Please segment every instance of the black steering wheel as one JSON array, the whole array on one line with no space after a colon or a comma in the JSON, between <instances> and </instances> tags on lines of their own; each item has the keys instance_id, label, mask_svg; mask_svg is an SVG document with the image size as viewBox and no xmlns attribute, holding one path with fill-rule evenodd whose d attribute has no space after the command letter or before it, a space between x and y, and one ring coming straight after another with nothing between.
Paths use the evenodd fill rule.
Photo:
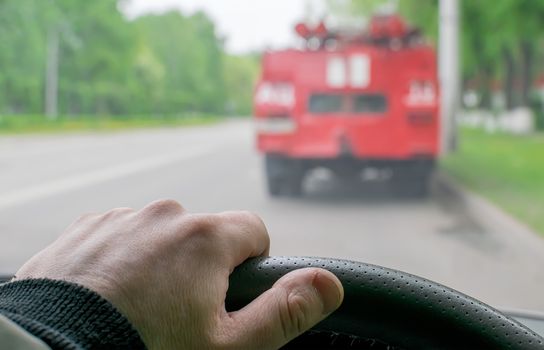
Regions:
<instances>
[{"instance_id":1,"label":"black steering wheel","mask_svg":"<svg viewBox=\"0 0 544 350\"><path fill-rule=\"evenodd\" d=\"M344 260L307 257L270 257L251 259L236 268L230 278L230 285L227 295L226 304L229 311L238 309L246 305L271 286L283 275L296 269L308 267L322 267L335 274L342 282L345 292L344 302L339 309L313 328L285 346L286 349L312 348L329 349L544 349L544 339L516 321L483 303L450 288L414 275L374 265Z\"/></svg>"}]
</instances>

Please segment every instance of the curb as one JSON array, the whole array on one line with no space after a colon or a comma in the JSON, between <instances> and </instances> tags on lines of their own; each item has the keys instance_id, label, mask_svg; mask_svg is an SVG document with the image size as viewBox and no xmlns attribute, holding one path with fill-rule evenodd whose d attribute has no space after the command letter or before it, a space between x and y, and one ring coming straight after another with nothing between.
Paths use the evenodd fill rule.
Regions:
<instances>
[{"instance_id":1,"label":"curb","mask_svg":"<svg viewBox=\"0 0 544 350\"><path fill-rule=\"evenodd\" d=\"M464 208L483 227L489 232L500 234L506 234L530 241L536 245L541 245L544 250L544 240L542 236L533 230L527 225L521 222L486 198L461 185L458 181L443 171L439 171L436 175L437 185L441 187L455 197Z\"/></svg>"}]
</instances>

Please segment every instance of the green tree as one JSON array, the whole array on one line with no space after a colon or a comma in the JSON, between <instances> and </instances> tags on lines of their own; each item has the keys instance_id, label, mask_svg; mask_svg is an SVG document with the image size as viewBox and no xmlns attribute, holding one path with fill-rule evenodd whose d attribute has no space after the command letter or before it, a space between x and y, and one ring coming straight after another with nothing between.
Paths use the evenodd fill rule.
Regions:
<instances>
[{"instance_id":1,"label":"green tree","mask_svg":"<svg viewBox=\"0 0 544 350\"><path fill-rule=\"evenodd\" d=\"M507 108L529 105L530 92L536 75L541 72L542 48L544 37L541 27L544 17L544 2L538 1L501 0L492 3L488 1L460 0L461 12L461 56L463 80L466 84L475 82L481 96L481 107L491 108L491 91L495 81L501 81L506 99ZM438 30L438 0L377 0L367 1L345 0L329 0L331 11L370 16L378 7L388 4L396 5L399 11L412 23L423 29L427 36L436 42Z\"/></svg>"},{"instance_id":2,"label":"green tree","mask_svg":"<svg viewBox=\"0 0 544 350\"><path fill-rule=\"evenodd\" d=\"M542 43L544 36L542 25L544 18L544 3L540 1L527 1L503 0L491 7L482 9L489 17L489 26L488 31L492 40L502 50L503 70L503 77L506 83L504 85L509 107L513 107L517 105L528 106L530 92L535 76L542 71L537 65L542 59ZM500 35L491 35L494 27ZM515 84L521 88L514 92Z\"/></svg>"},{"instance_id":3,"label":"green tree","mask_svg":"<svg viewBox=\"0 0 544 350\"><path fill-rule=\"evenodd\" d=\"M71 0L0 0L0 113L43 113L45 90L56 91L50 77L58 77L59 113L72 115L83 114L179 114L189 112L222 113L229 107L232 113L246 113L250 110L252 89L257 73L257 61L252 57L230 57L224 51L222 40L217 37L214 23L202 11L189 16L176 11L160 15L148 15L129 22L119 10L119 2L114 0L75 1ZM58 51L58 55L47 54ZM58 66L58 76L54 71Z\"/></svg>"},{"instance_id":4,"label":"green tree","mask_svg":"<svg viewBox=\"0 0 544 350\"><path fill-rule=\"evenodd\" d=\"M56 1L62 14L54 25L60 28L62 39L61 44L60 83L60 97L62 109L67 113L72 114L84 113L117 114L125 112L131 96L127 93L126 86L134 65L134 50L135 34L117 9L117 2L113 0L97 0L82 2L76 2L69 0Z\"/></svg>"},{"instance_id":5,"label":"green tree","mask_svg":"<svg viewBox=\"0 0 544 350\"><path fill-rule=\"evenodd\" d=\"M249 55L247 56L226 56L224 60L225 82L227 94L227 113L236 114L249 115L252 111L253 102L252 93L258 77L260 65L260 57L256 55Z\"/></svg>"},{"instance_id":6,"label":"green tree","mask_svg":"<svg viewBox=\"0 0 544 350\"><path fill-rule=\"evenodd\" d=\"M9 113L16 113L30 111L37 112L42 110L42 99L43 72L45 52L44 21L42 14L44 10L43 6L34 6L36 1L26 0L15 1L5 0L0 3L0 110Z\"/></svg>"},{"instance_id":7,"label":"green tree","mask_svg":"<svg viewBox=\"0 0 544 350\"><path fill-rule=\"evenodd\" d=\"M156 108L162 113L176 113L186 110L213 112L223 111L225 99L225 90L222 61L222 48L221 43L215 35L215 27L205 14L201 12L186 18L177 12L171 12L161 16L151 15L139 18L135 22L139 32L140 40L141 55L148 51L153 52L153 60L150 56L148 61L156 61L152 66L148 64L148 68L154 67L154 76L162 75L163 86L158 88L162 90L162 95L156 102ZM156 72L167 72L165 76L161 73Z\"/></svg>"}]
</instances>

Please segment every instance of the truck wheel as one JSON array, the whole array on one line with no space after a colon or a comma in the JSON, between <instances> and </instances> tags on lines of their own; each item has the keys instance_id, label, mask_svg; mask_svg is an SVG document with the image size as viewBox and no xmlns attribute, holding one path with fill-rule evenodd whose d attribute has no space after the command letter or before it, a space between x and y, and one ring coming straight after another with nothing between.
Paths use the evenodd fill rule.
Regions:
<instances>
[{"instance_id":1,"label":"truck wheel","mask_svg":"<svg viewBox=\"0 0 544 350\"><path fill-rule=\"evenodd\" d=\"M430 187L430 181L434 166L426 164L413 164L415 165L410 165L400 168L394 169L392 180L392 186L395 194L403 197L418 198L428 197Z\"/></svg>"},{"instance_id":2,"label":"truck wheel","mask_svg":"<svg viewBox=\"0 0 544 350\"><path fill-rule=\"evenodd\" d=\"M282 194L295 197L302 195L302 186L304 171L298 162L276 155L265 155L265 169L268 193L273 197L282 195Z\"/></svg>"},{"instance_id":3,"label":"truck wheel","mask_svg":"<svg viewBox=\"0 0 544 350\"><path fill-rule=\"evenodd\" d=\"M281 181L278 181L278 179L271 178L267 175L266 179L267 181L267 188L269 195L275 197L280 195L281 193L282 186L281 185Z\"/></svg>"},{"instance_id":4,"label":"truck wheel","mask_svg":"<svg viewBox=\"0 0 544 350\"><path fill-rule=\"evenodd\" d=\"M267 186L268 193L272 196L279 196L282 191L284 181L285 171L284 161L282 157L271 155L265 155L265 171Z\"/></svg>"},{"instance_id":5,"label":"truck wheel","mask_svg":"<svg viewBox=\"0 0 544 350\"><path fill-rule=\"evenodd\" d=\"M424 177L422 178L411 178L395 179L393 183L393 188L394 194L401 197L414 198L422 198L426 197L429 193L429 187L428 178Z\"/></svg>"},{"instance_id":6,"label":"truck wheel","mask_svg":"<svg viewBox=\"0 0 544 350\"><path fill-rule=\"evenodd\" d=\"M291 172L286 180L285 186L286 194L292 197L298 197L302 195L303 191L303 181L304 173L302 169L298 169L293 165Z\"/></svg>"}]
</instances>

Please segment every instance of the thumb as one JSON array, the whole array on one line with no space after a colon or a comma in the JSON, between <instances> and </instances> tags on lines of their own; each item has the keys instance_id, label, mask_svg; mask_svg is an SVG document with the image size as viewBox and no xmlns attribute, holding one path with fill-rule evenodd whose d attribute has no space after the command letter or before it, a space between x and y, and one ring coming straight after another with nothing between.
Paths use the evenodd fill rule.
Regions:
<instances>
[{"instance_id":1,"label":"thumb","mask_svg":"<svg viewBox=\"0 0 544 350\"><path fill-rule=\"evenodd\" d=\"M232 328L228 332L232 337L229 342L234 348L245 349L277 349L304 332L322 320L339 307L343 299L343 288L337 277L328 271L316 268L307 268L294 271L282 277L267 291L241 310L230 314Z\"/></svg>"}]
</instances>

